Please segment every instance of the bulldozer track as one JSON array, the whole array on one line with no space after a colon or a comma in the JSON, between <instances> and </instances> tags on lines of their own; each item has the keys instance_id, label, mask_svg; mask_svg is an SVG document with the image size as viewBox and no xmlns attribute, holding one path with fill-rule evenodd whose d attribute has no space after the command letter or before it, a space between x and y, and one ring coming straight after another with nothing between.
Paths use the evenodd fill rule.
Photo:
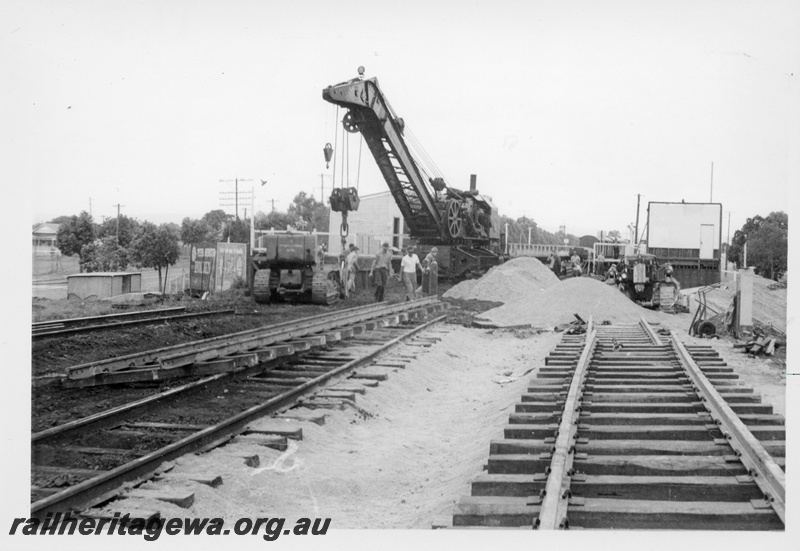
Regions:
<instances>
[{"instance_id":1,"label":"bulldozer track","mask_svg":"<svg viewBox=\"0 0 800 551\"><path fill-rule=\"evenodd\" d=\"M368 320L353 321L353 311L338 312L338 317L351 323L296 342L292 353L227 373L222 373L128 404L32 434L32 515L41 517L49 513L82 510L114 499L123 485L151 478L164 463L188 453L206 451L247 433L251 421L285 411L301 403L309 407L327 407L338 402L352 404L354 389L344 381L350 378L373 381L385 379L386 375L357 371L387 357L399 343L408 341L444 318L445 304L433 299L425 299L394 305L381 305L370 308L374 315ZM265 445L286 450L288 434L259 431L260 436L270 439ZM350 310L364 312L363 307Z\"/></svg>"},{"instance_id":2,"label":"bulldozer track","mask_svg":"<svg viewBox=\"0 0 800 551\"><path fill-rule=\"evenodd\" d=\"M492 441L486 471L472 482L471 493L455 504L452 526L503 527L621 529L784 530L785 511L785 421L747 387L710 346L682 344L673 334L659 335L642 319L639 323L595 326L590 320L585 336L565 335L514 408L501 440Z\"/></svg>"}]
</instances>

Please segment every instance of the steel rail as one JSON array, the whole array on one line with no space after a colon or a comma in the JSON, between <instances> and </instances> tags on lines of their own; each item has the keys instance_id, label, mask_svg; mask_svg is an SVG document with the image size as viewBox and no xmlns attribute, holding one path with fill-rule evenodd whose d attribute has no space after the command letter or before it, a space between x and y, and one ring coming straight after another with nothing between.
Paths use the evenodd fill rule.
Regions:
<instances>
[{"instance_id":1,"label":"steel rail","mask_svg":"<svg viewBox=\"0 0 800 551\"><path fill-rule=\"evenodd\" d=\"M159 402L172 398L178 394L219 382L230 377L239 376L244 372L251 371L257 367L246 365L234 368L230 371L209 376L178 387L94 414L34 433L31 439L33 444L40 444L65 438L87 430L87 427L102 428L112 425L119 420L146 410ZM277 358L271 357L264 360L259 359L260 364Z\"/></svg>"},{"instance_id":2,"label":"steel rail","mask_svg":"<svg viewBox=\"0 0 800 551\"><path fill-rule=\"evenodd\" d=\"M161 316L123 321L113 321L104 324L74 327L69 327L50 330L42 329L31 334L33 339L50 336L63 336L77 333L112 329L158 322L190 319L195 318L236 313L234 309L221 310ZM176 310L182 310L186 308L179 308Z\"/></svg>"},{"instance_id":3,"label":"steel rail","mask_svg":"<svg viewBox=\"0 0 800 551\"><path fill-rule=\"evenodd\" d=\"M387 305L369 305L305 318L264 327L161 348L141 353L137 353L79 365L67 368L67 379L91 378L98 374L145 366L154 363L167 368L181 366L258 346L265 346L283 340L301 337L342 325L374 318L432 304L439 300L434 297Z\"/></svg>"},{"instance_id":4,"label":"steel rail","mask_svg":"<svg viewBox=\"0 0 800 551\"><path fill-rule=\"evenodd\" d=\"M254 406L215 425L208 427L126 464L116 468L31 504L31 516L43 517L50 512L61 512L79 507L83 504L116 489L126 482L134 480L154 471L160 464L197 450L226 436L241 431L253 420L279 411L293 404L301 397L314 391L332 381L337 380L352 370L366 363L403 340L446 318L445 314L417 326L405 334L388 341L384 345L360 358L351 361L333 370L270 399L260 405Z\"/></svg>"},{"instance_id":5,"label":"steel rail","mask_svg":"<svg viewBox=\"0 0 800 551\"><path fill-rule=\"evenodd\" d=\"M91 316L76 318L68 318L35 322L32 323L32 329L35 330L40 327L46 327L58 324L66 326L81 323L100 321L106 320L113 321L119 319L130 319L140 316L158 314L162 313L167 314L186 310L186 306L182 307L175 307L162 309L144 310L133 312L128 312L113 314Z\"/></svg>"},{"instance_id":6,"label":"steel rail","mask_svg":"<svg viewBox=\"0 0 800 551\"><path fill-rule=\"evenodd\" d=\"M681 342L677 338L675 334L671 332L673 346L685 370L693 382L696 390L701 397L703 405L719 425L726 438L767 499L785 526L785 474L761 443L751 432L713 386Z\"/></svg>"},{"instance_id":7,"label":"steel rail","mask_svg":"<svg viewBox=\"0 0 800 551\"><path fill-rule=\"evenodd\" d=\"M135 415L139 411L146 411L157 403L171 398L178 394L204 386L238 374L245 367L240 370L213 375L178 387L94 414L34 433L31 438L31 444L41 444L57 439L72 436L78 432L83 431L90 426L99 429L115 423L118 419Z\"/></svg>"},{"instance_id":8,"label":"steel rail","mask_svg":"<svg viewBox=\"0 0 800 551\"><path fill-rule=\"evenodd\" d=\"M651 340L655 346L662 346L663 343L658 335L652 327L646 320L643 316L640 319L640 325Z\"/></svg>"},{"instance_id":9,"label":"steel rail","mask_svg":"<svg viewBox=\"0 0 800 551\"><path fill-rule=\"evenodd\" d=\"M569 497L570 476L575 454L574 442L576 434L583 385L588 372L589 360L595 346L597 332L592 326L591 317L587 327L587 337L581 354L571 380L561 419L559 425L548 476L538 517L533 527L540 530L554 530L565 527Z\"/></svg>"}]
</instances>

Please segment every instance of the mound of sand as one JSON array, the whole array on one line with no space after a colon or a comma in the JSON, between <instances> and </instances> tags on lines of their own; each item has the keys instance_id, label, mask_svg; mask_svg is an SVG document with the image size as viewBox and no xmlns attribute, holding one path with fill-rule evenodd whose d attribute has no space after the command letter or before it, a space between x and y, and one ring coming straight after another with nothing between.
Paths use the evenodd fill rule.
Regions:
<instances>
[{"instance_id":1,"label":"mound of sand","mask_svg":"<svg viewBox=\"0 0 800 551\"><path fill-rule=\"evenodd\" d=\"M771 285L776 284L772 280L757 275L753 276L753 297L752 314L755 319L765 325L769 325L785 333L787 324L787 308L788 292L787 288L780 288L770 289ZM729 307L735 294L736 285L732 274L727 273L722 286L707 293L706 297L708 304L714 313L725 313ZM697 307L697 297L691 300L691 312Z\"/></svg>"},{"instance_id":2,"label":"mound of sand","mask_svg":"<svg viewBox=\"0 0 800 551\"><path fill-rule=\"evenodd\" d=\"M502 306L483 313L479 318L499 326L505 326L529 324L536 327L551 328L557 325L573 321L576 313L587 321L591 315L597 323L604 321L634 323L642 316L651 321L661 321L669 316L662 313L645 309L632 302L614 287L588 277L566 279L558 285L549 286L541 292L528 294Z\"/></svg>"},{"instance_id":3,"label":"mound of sand","mask_svg":"<svg viewBox=\"0 0 800 551\"><path fill-rule=\"evenodd\" d=\"M533 293L538 293L559 282L558 278L543 264L537 259L530 257L520 257L494 267L478 280L466 280L448 290L443 296L458 299L472 299L507 303L519 300L523 297Z\"/></svg>"}]
</instances>

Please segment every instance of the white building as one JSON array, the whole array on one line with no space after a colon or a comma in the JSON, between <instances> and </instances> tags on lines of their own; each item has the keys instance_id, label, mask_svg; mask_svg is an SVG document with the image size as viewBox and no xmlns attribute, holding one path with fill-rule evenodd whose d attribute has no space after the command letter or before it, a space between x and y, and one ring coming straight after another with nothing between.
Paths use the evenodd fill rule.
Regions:
<instances>
[{"instance_id":1,"label":"white building","mask_svg":"<svg viewBox=\"0 0 800 551\"><path fill-rule=\"evenodd\" d=\"M34 256L61 256L60 251L56 248L57 234L60 224L48 223L39 224L33 228L32 235L32 250Z\"/></svg>"},{"instance_id":2,"label":"white building","mask_svg":"<svg viewBox=\"0 0 800 551\"><path fill-rule=\"evenodd\" d=\"M393 247L400 249L408 242L409 238L402 215L390 191L361 196L358 210L348 213L349 234L347 238L347 243L353 243L359 247L360 254L373 254L377 252L383 242L387 242ZM342 213L331 211L329 225L331 252L338 252L338 240L342 219Z\"/></svg>"}]
</instances>

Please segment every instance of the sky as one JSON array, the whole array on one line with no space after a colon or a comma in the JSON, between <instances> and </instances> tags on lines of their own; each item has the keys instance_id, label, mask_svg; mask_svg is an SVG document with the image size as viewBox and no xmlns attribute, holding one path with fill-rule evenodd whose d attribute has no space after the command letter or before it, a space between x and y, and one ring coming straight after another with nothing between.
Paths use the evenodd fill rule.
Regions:
<instances>
[{"instance_id":1,"label":"sky","mask_svg":"<svg viewBox=\"0 0 800 551\"><path fill-rule=\"evenodd\" d=\"M799 7L796 2L499 1L493 2L392 2L344 0L335 2L149 2L5 2L0 9L0 66L3 71L3 150L9 154L0 169L8 184L25 190L30 223L89 210L97 222L121 214L158 223L194 218L228 203L239 177L240 215L253 210L247 193L253 190L255 211L285 210L297 192L329 196L332 184L355 186L364 195L388 190L359 134L343 139L340 121L345 111L321 99L322 88L356 77L359 65L378 80L385 96L452 187L465 189L475 173L480 192L491 197L502 215L531 217L543 229L583 235L626 228L635 221L639 194L643 227L647 201L721 202L732 233L750 216L788 209L789 185L800 176L800 105L797 82L800 59ZM322 150L326 143L336 144L337 170L326 168Z\"/></svg>"}]
</instances>

